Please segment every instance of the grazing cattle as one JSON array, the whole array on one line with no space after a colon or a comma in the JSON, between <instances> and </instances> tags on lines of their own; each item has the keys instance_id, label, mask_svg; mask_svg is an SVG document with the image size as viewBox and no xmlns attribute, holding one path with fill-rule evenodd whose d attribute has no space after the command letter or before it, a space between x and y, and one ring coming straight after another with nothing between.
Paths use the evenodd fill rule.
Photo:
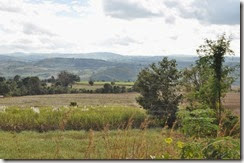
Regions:
<instances>
[{"instance_id":1,"label":"grazing cattle","mask_svg":"<svg viewBox=\"0 0 244 163\"><path fill-rule=\"evenodd\" d=\"M4 96L2 95L0 95L0 98L4 98Z\"/></svg>"}]
</instances>

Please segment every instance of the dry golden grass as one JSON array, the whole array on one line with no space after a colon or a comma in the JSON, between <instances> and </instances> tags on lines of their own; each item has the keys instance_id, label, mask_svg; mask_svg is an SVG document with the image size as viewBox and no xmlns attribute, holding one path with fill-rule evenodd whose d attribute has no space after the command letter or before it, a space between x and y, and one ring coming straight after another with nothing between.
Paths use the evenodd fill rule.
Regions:
<instances>
[{"instance_id":1,"label":"dry golden grass","mask_svg":"<svg viewBox=\"0 0 244 163\"><path fill-rule=\"evenodd\" d=\"M69 105L71 101L72 102L77 102L79 106L101 106L105 105L122 106L126 106L139 107L135 99L139 94L137 93L124 93L120 94L67 94L45 95L28 96L16 97L12 97L0 98L0 106L17 106L21 107L32 106L60 106ZM224 107L232 110L239 115L240 111L240 92L229 92L223 100L223 105Z\"/></svg>"},{"instance_id":2,"label":"dry golden grass","mask_svg":"<svg viewBox=\"0 0 244 163\"><path fill-rule=\"evenodd\" d=\"M230 92L232 93L227 93L226 97L223 100L223 106L228 109L230 109L234 112L238 114L240 114L240 92L236 93L234 93Z\"/></svg>"},{"instance_id":3,"label":"dry golden grass","mask_svg":"<svg viewBox=\"0 0 244 163\"><path fill-rule=\"evenodd\" d=\"M76 102L80 106L102 106L106 105L121 106L126 106L139 107L139 106L136 102L135 97L139 95L136 93L124 93L122 94L67 94L45 95L28 96L16 97L12 97L0 98L0 106L16 106L20 107L33 106L56 106L56 107L68 105L72 102Z\"/></svg>"}]
</instances>

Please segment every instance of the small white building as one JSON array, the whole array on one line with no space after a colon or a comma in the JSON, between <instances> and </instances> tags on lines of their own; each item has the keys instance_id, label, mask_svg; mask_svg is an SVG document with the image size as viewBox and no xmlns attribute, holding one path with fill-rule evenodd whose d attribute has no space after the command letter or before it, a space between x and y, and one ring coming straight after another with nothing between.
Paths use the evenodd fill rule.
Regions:
<instances>
[{"instance_id":1,"label":"small white building","mask_svg":"<svg viewBox=\"0 0 244 163\"><path fill-rule=\"evenodd\" d=\"M4 98L4 96L2 95L0 95L0 98Z\"/></svg>"}]
</instances>

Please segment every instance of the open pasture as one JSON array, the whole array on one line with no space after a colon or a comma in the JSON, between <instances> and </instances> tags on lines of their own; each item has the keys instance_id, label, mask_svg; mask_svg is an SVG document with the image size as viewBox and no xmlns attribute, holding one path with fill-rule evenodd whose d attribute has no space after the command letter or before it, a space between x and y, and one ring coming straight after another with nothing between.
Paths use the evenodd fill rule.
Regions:
<instances>
[{"instance_id":1,"label":"open pasture","mask_svg":"<svg viewBox=\"0 0 244 163\"><path fill-rule=\"evenodd\" d=\"M26 96L16 97L12 97L0 98L0 106L16 106L20 107L33 106L56 106L56 107L68 105L72 102L76 102L80 106L102 106L106 105L121 106L128 106L139 107L139 106L136 102L135 97L139 95L140 94L134 93L124 93L120 94L66 94L46 95Z\"/></svg>"},{"instance_id":2,"label":"open pasture","mask_svg":"<svg viewBox=\"0 0 244 163\"><path fill-rule=\"evenodd\" d=\"M82 82L77 82L72 85L73 88L78 89L94 90L101 88L103 88L103 85L107 83L110 84L112 83L110 82L104 82L100 81L98 82L94 82L94 85L91 86L88 82L89 81L80 81ZM116 83L113 85L118 86L122 87L123 86L127 88L131 88L134 84L134 82L114 82Z\"/></svg>"},{"instance_id":3,"label":"open pasture","mask_svg":"<svg viewBox=\"0 0 244 163\"><path fill-rule=\"evenodd\" d=\"M134 82L125 82L119 81L114 83L116 84L114 85L123 86L133 86L134 84ZM95 81L94 84L95 85L103 85L107 83L111 84L110 83L112 82L103 81L105 82L101 81L97 81L99 82ZM87 85L88 84L89 86L88 81L80 81L82 82L78 82L75 84L83 85Z\"/></svg>"},{"instance_id":4,"label":"open pasture","mask_svg":"<svg viewBox=\"0 0 244 163\"><path fill-rule=\"evenodd\" d=\"M72 102L76 102L80 106L102 106L106 105L119 106L126 106L139 107L135 99L140 94L136 93L123 93L121 94L67 94L45 95L28 96L16 97L10 97L0 98L0 106L16 106L23 107L30 106L28 107L35 106L56 106L58 107L68 105ZM228 108L234 111L235 113L239 114L240 112L240 92L229 92L223 100L223 104L225 108Z\"/></svg>"}]
</instances>

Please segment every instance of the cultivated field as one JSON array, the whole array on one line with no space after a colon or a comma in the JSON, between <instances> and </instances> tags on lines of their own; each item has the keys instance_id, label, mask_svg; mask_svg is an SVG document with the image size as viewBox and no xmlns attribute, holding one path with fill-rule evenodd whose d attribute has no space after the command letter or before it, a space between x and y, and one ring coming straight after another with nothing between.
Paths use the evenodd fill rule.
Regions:
<instances>
[{"instance_id":1,"label":"cultivated field","mask_svg":"<svg viewBox=\"0 0 244 163\"><path fill-rule=\"evenodd\" d=\"M23 107L30 106L28 107L35 106L59 106L57 107L68 105L72 102L76 102L80 106L102 106L106 105L115 106L126 106L139 107L135 99L140 94L136 93L123 93L121 94L68 94L46 95L27 96L17 97L12 97L0 98L0 106L16 106ZM240 92L231 92L226 94L226 96L223 101L224 106L232 110L236 113L240 113Z\"/></svg>"},{"instance_id":2,"label":"cultivated field","mask_svg":"<svg viewBox=\"0 0 244 163\"><path fill-rule=\"evenodd\" d=\"M240 112L240 108L241 110L240 105L240 92L236 93L234 93L230 92L232 93L227 93L226 97L224 98L223 103L225 107L230 109L234 111L234 112L239 114Z\"/></svg>"},{"instance_id":3,"label":"cultivated field","mask_svg":"<svg viewBox=\"0 0 244 163\"><path fill-rule=\"evenodd\" d=\"M69 105L71 101L72 102L76 102L80 106L102 106L106 105L127 106L135 106L139 107L134 98L140 94L134 93L124 93L122 94L68 94L46 95L27 96L17 97L12 97L0 98L0 107L1 105L10 106L17 106L21 107L30 106L62 106Z\"/></svg>"}]
</instances>

